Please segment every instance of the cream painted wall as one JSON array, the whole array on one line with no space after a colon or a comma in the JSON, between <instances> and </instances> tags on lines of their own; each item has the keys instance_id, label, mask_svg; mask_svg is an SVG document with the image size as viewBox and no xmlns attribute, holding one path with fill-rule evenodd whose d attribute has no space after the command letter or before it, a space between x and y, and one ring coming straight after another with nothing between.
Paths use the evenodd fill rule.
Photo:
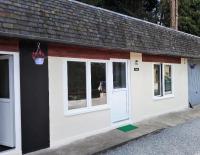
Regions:
<instances>
[{"instance_id":1,"label":"cream painted wall","mask_svg":"<svg viewBox=\"0 0 200 155\"><path fill-rule=\"evenodd\" d=\"M174 81L174 97L157 100L153 99L153 63L151 62L142 62L142 54L132 52L131 55L131 93L130 91L131 97L131 109L133 122L137 122L151 117L166 113L175 111L182 110L188 107L188 83L187 64L187 60L185 59L181 59L181 64L173 64ZM134 67L138 67L140 71L134 71ZM138 66L135 66L135 60L138 60Z\"/></svg>"},{"instance_id":2,"label":"cream painted wall","mask_svg":"<svg viewBox=\"0 0 200 155\"><path fill-rule=\"evenodd\" d=\"M109 109L87 113L77 115L69 116L65 116L64 113L64 107L63 86L63 81L66 79L63 79L63 62L66 58L58 57L49 57L49 91L50 116L50 143L51 147L55 147L83 137L91 134L94 133L94 134L101 130L101 131L105 130L111 126L110 117L110 111Z\"/></svg>"},{"instance_id":3,"label":"cream painted wall","mask_svg":"<svg viewBox=\"0 0 200 155\"><path fill-rule=\"evenodd\" d=\"M54 147L65 144L72 141L94 134L112 129L114 125L111 122L111 117L110 109L68 116L64 116L64 97L63 92L64 82L63 76L64 72L63 67L63 62L67 58L57 57L49 57L49 91L50 113L50 143L51 147ZM131 119L134 123L151 117L170 112L175 111L182 110L188 107L188 96L187 65L187 61L183 58L181 64L173 64L174 81L174 97L158 100L153 99L153 63L149 62L142 62L142 56L143 55L131 52L130 69L130 96L131 100L130 104L131 110ZM134 67L138 67L139 67L139 71L134 71ZM135 60L138 60L139 65L135 66Z\"/></svg>"}]
</instances>

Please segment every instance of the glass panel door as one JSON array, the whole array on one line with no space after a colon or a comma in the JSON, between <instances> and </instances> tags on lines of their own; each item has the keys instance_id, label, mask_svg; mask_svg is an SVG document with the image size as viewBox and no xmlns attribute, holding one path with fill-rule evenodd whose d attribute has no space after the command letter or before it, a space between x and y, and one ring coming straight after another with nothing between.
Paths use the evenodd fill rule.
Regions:
<instances>
[{"instance_id":1,"label":"glass panel door","mask_svg":"<svg viewBox=\"0 0 200 155\"><path fill-rule=\"evenodd\" d=\"M113 62L113 88L115 89L126 88L126 62Z\"/></svg>"},{"instance_id":2,"label":"glass panel door","mask_svg":"<svg viewBox=\"0 0 200 155\"><path fill-rule=\"evenodd\" d=\"M111 103L111 115L113 124L115 122L123 121L129 119L129 115L128 100L128 86L127 79L128 75L127 71L128 65L127 66L128 61L126 60L117 60L117 59L112 61L112 91L110 105Z\"/></svg>"}]
</instances>

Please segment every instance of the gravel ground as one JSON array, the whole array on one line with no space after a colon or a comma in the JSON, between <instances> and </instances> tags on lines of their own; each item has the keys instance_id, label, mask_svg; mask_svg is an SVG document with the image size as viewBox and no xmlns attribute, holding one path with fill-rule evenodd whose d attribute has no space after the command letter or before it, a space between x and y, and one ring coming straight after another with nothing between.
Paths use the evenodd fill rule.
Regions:
<instances>
[{"instance_id":1,"label":"gravel ground","mask_svg":"<svg viewBox=\"0 0 200 155\"><path fill-rule=\"evenodd\" d=\"M134 140L116 148L99 153L98 155L200 155L200 119L196 119L194 120L189 122L172 128L165 129L158 133L148 135L144 137Z\"/></svg>"}]
</instances>

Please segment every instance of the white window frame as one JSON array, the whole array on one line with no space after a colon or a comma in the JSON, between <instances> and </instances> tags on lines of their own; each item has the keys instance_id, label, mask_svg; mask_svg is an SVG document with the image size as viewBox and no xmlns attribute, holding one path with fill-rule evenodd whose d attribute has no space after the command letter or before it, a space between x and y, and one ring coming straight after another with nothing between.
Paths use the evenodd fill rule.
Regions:
<instances>
[{"instance_id":1,"label":"white window frame","mask_svg":"<svg viewBox=\"0 0 200 155\"><path fill-rule=\"evenodd\" d=\"M72 58L71 58L67 58L63 60L63 92L64 100L63 98L64 104L64 114L67 116L76 115L84 113L92 112L96 111L105 110L110 108L108 102L108 95L107 96L107 100L106 104L94 106L92 106L91 89L92 89L91 82L91 63L105 63L106 67L106 87L107 95L108 93L108 62L107 60L91 59ZM86 64L86 103L86 107L75 109L68 109L68 79L67 62L70 62L68 61L81 62L85 62Z\"/></svg>"},{"instance_id":2,"label":"white window frame","mask_svg":"<svg viewBox=\"0 0 200 155\"><path fill-rule=\"evenodd\" d=\"M174 97L174 65L169 63L153 63L152 69L153 77L153 98L154 100L158 100L167 98L171 98ZM154 74L154 65L162 65L162 73L160 72L162 75L159 75L163 78L162 79L161 85L163 85L159 87L161 87L161 95L157 95L156 97L154 94L154 77L155 79ZM165 88L164 69L166 65L170 65L171 67L171 76L172 84L171 88L172 86L172 90L171 92L173 93L167 94L166 95Z\"/></svg>"},{"instance_id":3,"label":"white window frame","mask_svg":"<svg viewBox=\"0 0 200 155\"><path fill-rule=\"evenodd\" d=\"M153 66L153 73L152 71L153 75L153 96L157 98L160 97L162 97L162 90L163 92L162 87L162 83L164 82L161 82L160 89L161 93L160 91L160 95L155 95L154 92L155 94L154 89L154 79L155 81L154 72L154 65L161 65L161 63L154 63ZM162 72L160 71L160 79L162 75L161 76ZM161 70L161 68L159 69Z\"/></svg>"},{"instance_id":4,"label":"white window frame","mask_svg":"<svg viewBox=\"0 0 200 155\"><path fill-rule=\"evenodd\" d=\"M162 68L163 73L162 71L163 77L163 82L162 80L163 84L163 95L165 96L169 96L167 95L172 96L173 94L173 86L174 82L173 77L173 65L168 63L163 63L163 70ZM165 91L165 70L164 70L166 65L167 67L168 65L171 66L171 83L172 81L171 88L171 93L167 93L170 91Z\"/></svg>"}]
</instances>

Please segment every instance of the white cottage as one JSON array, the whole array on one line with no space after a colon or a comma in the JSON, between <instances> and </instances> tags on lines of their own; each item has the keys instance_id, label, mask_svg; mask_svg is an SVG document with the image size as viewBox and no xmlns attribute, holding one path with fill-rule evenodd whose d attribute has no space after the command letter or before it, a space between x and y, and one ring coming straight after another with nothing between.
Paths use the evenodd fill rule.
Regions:
<instances>
[{"instance_id":1,"label":"white cottage","mask_svg":"<svg viewBox=\"0 0 200 155\"><path fill-rule=\"evenodd\" d=\"M43 1L15 1L8 0L0 2L0 18L1 22L0 27L0 120L0 155L18 155L46 148L59 146L84 137L107 131L128 123L133 123L159 115L188 108L188 58L200 58L200 38L178 31L127 16L74 1Z\"/></svg>"}]
</instances>

